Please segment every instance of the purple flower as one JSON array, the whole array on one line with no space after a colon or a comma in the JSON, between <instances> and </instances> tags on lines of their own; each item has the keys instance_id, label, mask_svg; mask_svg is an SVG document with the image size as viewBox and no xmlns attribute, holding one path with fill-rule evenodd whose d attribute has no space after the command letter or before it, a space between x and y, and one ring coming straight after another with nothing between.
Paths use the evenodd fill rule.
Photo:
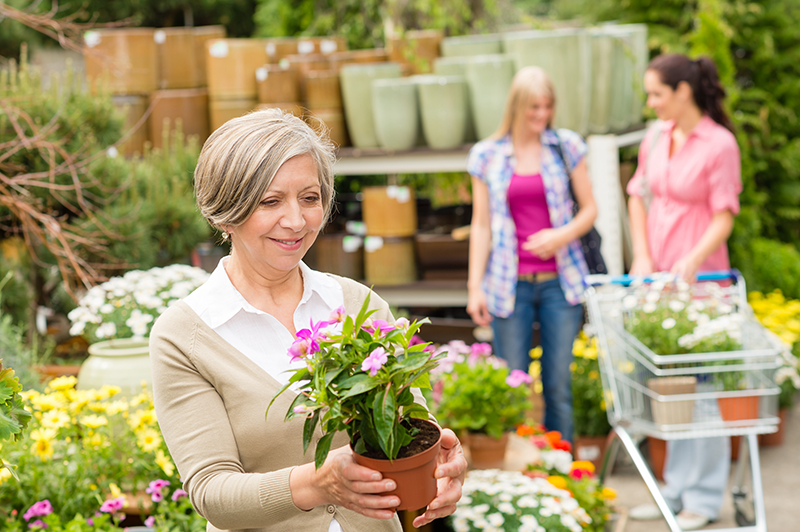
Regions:
<instances>
[{"instance_id":1,"label":"purple flower","mask_svg":"<svg viewBox=\"0 0 800 532\"><path fill-rule=\"evenodd\" d=\"M154 516L150 516L144 520L144 525L147 527L153 527L155 523L155 518Z\"/></svg>"},{"instance_id":2,"label":"purple flower","mask_svg":"<svg viewBox=\"0 0 800 532\"><path fill-rule=\"evenodd\" d=\"M91 527L92 526L94 526L94 522L93 518L87 518L86 521L87 525Z\"/></svg>"},{"instance_id":3,"label":"purple flower","mask_svg":"<svg viewBox=\"0 0 800 532\"><path fill-rule=\"evenodd\" d=\"M324 338L324 334L320 332L320 329L330 324L326 321L320 321L315 324L313 320L310 321L310 329L302 329L296 333L296 338L301 338L308 341L308 354L312 354L321 350L318 341L319 338Z\"/></svg>"},{"instance_id":4,"label":"purple flower","mask_svg":"<svg viewBox=\"0 0 800 532\"><path fill-rule=\"evenodd\" d=\"M165 487L170 485L169 481L159 479L150 482L148 488L146 488L145 492L151 495L151 500L154 502L159 502L163 500L163 496L162 489Z\"/></svg>"},{"instance_id":5,"label":"purple flower","mask_svg":"<svg viewBox=\"0 0 800 532\"><path fill-rule=\"evenodd\" d=\"M32 529L43 528L48 528L48 525L41 520L37 520L33 522L28 524L28 527Z\"/></svg>"},{"instance_id":6,"label":"purple flower","mask_svg":"<svg viewBox=\"0 0 800 532\"><path fill-rule=\"evenodd\" d=\"M99 510L104 513L113 513L119 511L123 508L125 501L124 497L119 497L117 498L109 499L103 502Z\"/></svg>"},{"instance_id":7,"label":"purple flower","mask_svg":"<svg viewBox=\"0 0 800 532\"><path fill-rule=\"evenodd\" d=\"M363 329L372 334L379 332L379 336L383 336L387 333L395 329L395 326L391 324L384 320L376 319L375 320L367 319L363 325Z\"/></svg>"},{"instance_id":8,"label":"purple flower","mask_svg":"<svg viewBox=\"0 0 800 532\"><path fill-rule=\"evenodd\" d=\"M26 521L30 520L33 517L43 517L48 515L53 512L53 508L49 500L45 499L46 500L39 501L35 503L27 510L23 516Z\"/></svg>"},{"instance_id":9,"label":"purple flower","mask_svg":"<svg viewBox=\"0 0 800 532\"><path fill-rule=\"evenodd\" d=\"M177 501L184 497L188 496L188 493L182 489L178 488L173 493L171 497L172 501Z\"/></svg>"},{"instance_id":10,"label":"purple flower","mask_svg":"<svg viewBox=\"0 0 800 532\"><path fill-rule=\"evenodd\" d=\"M369 371L371 376L375 376L377 373L388 360L388 356L386 352L382 347L377 347L363 362L361 368L362 371Z\"/></svg>"},{"instance_id":11,"label":"purple flower","mask_svg":"<svg viewBox=\"0 0 800 532\"><path fill-rule=\"evenodd\" d=\"M307 339L297 338L289 348L288 353L291 358L290 362L294 363L295 361L305 359L309 354L309 343Z\"/></svg>"},{"instance_id":12,"label":"purple flower","mask_svg":"<svg viewBox=\"0 0 800 532\"><path fill-rule=\"evenodd\" d=\"M517 388L519 386L524 383L528 384L532 383L532 378L525 372L521 370L513 369L510 374L505 380L506 384L513 388Z\"/></svg>"}]
</instances>

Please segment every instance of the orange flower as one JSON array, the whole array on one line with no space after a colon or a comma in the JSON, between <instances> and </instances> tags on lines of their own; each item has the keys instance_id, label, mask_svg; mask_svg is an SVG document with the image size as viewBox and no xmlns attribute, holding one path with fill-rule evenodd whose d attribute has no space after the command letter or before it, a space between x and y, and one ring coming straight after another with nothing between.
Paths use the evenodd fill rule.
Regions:
<instances>
[{"instance_id":1,"label":"orange flower","mask_svg":"<svg viewBox=\"0 0 800 532\"><path fill-rule=\"evenodd\" d=\"M553 446L554 449L570 452L572 451L572 446L569 441L564 440L560 440L555 444Z\"/></svg>"},{"instance_id":2,"label":"orange flower","mask_svg":"<svg viewBox=\"0 0 800 532\"><path fill-rule=\"evenodd\" d=\"M586 470L591 473L595 473L595 467L593 463L589 461L582 460L580 461L574 461L571 465L571 470L580 469Z\"/></svg>"},{"instance_id":3,"label":"orange flower","mask_svg":"<svg viewBox=\"0 0 800 532\"><path fill-rule=\"evenodd\" d=\"M517 427L516 430L517 435L523 437L535 435L535 431L533 427L529 425L522 424Z\"/></svg>"},{"instance_id":4,"label":"orange flower","mask_svg":"<svg viewBox=\"0 0 800 532\"><path fill-rule=\"evenodd\" d=\"M558 431L550 431L545 433L545 436L549 442L551 446L556 446L554 445L560 441L561 441L561 433Z\"/></svg>"},{"instance_id":5,"label":"orange flower","mask_svg":"<svg viewBox=\"0 0 800 532\"><path fill-rule=\"evenodd\" d=\"M556 475L552 475L547 477L547 481L557 488L562 489L567 489L567 482L565 478L561 476Z\"/></svg>"}]
</instances>

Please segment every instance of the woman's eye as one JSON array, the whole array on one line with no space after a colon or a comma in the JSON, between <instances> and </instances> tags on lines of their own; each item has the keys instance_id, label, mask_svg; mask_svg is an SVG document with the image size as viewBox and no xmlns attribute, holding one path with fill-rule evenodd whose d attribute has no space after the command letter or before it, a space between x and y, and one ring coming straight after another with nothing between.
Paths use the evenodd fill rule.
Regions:
<instances>
[{"instance_id":1,"label":"woman's eye","mask_svg":"<svg viewBox=\"0 0 800 532\"><path fill-rule=\"evenodd\" d=\"M264 199L266 200L262 200L261 205L264 206L273 206L277 204L277 200L271 199Z\"/></svg>"},{"instance_id":2,"label":"woman's eye","mask_svg":"<svg viewBox=\"0 0 800 532\"><path fill-rule=\"evenodd\" d=\"M320 201L320 197L317 195L310 195L305 198L305 201L309 203L316 203Z\"/></svg>"}]
</instances>

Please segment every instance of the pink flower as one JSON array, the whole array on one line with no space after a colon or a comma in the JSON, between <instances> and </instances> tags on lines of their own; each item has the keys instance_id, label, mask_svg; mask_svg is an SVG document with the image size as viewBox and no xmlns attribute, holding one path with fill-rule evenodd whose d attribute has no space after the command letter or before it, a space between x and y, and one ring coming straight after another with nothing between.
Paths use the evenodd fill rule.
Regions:
<instances>
[{"instance_id":1,"label":"pink flower","mask_svg":"<svg viewBox=\"0 0 800 532\"><path fill-rule=\"evenodd\" d=\"M151 494L151 500L154 502L160 502L162 501L164 497L162 492L160 491L156 491Z\"/></svg>"},{"instance_id":2,"label":"pink flower","mask_svg":"<svg viewBox=\"0 0 800 532\"><path fill-rule=\"evenodd\" d=\"M154 526L155 522L155 518L154 516L150 516L144 520L144 525L151 528Z\"/></svg>"},{"instance_id":3,"label":"pink flower","mask_svg":"<svg viewBox=\"0 0 800 532\"><path fill-rule=\"evenodd\" d=\"M441 398L443 391L444 385L444 381L438 380L433 384L432 391L432 398L434 402L438 404Z\"/></svg>"},{"instance_id":4,"label":"pink flower","mask_svg":"<svg viewBox=\"0 0 800 532\"><path fill-rule=\"evenodd\" d=\"M103 502L99 510L104 513L113 513L119 511L123 508L125 500L122 496L117 498L109 499Z\"/></svg>"},{"instance_id":5,"label":"pink flower","mask_svg":"<svg viewBox=\"0 0 800 532\"><path fill-rule=\"evenodd\" d=\"M340 323L344 321L346 317L346 311L344 306L341 306L336 309L332 311L329 317L327 324L329 325L333 323Z\"/></svg>"},{"instance_id":6,"label":"pink flower","mask_svg":"<svg viewBox=\"0 0 800 532\"><path fill-rule=\"evenodd\" d=\"M492 353L492 348L490 344L486 343L474 343L470 348L470 354L468 358L469 362L473 363L482 358L490 357Z\"/></svg>"},{"instance_id":7,"label":"pink flower","mask_svg":"<svg viewBox=\"0 0 800 532\"><path fill-rule=\"evenodd\" d=\"M94 522L93 518L87 518L86 521L87 525L91 527L92 526L94 526Z\"/></svg>"},{"instance_id":8,"label":"pink flower","mask_svg":"<svg viewBox=\"0 0 800 532\"><path fill-rule=\"evenodd\" d=\"M363 362L361 368L362 371L369 371L371 376L375 376L378 372L388 360L388 356L386 352L382 347L377 347Z\"/></svg>"},{"instance_id":9,"label":"pink flower","mask_svg":"<svg viewBox=\"0 0 800 532\"><path fill-rule=\"evenodd\" d=\"M302 360L309 355L309 343L306 339L297 338L289 348L288 353L291 358L290 362L294 362L298 360Z\"/></svg>"},{"instance_id":10,"label":"pink flower","mask_svg":"<svg viewBox=\"0 0 800 532\"><path fill-rule=\"evenodd\" d=\"M398 329L406 329L409 327L410 323L408 319L404 317L400 317L402 318L398 318L395 322L395 327Z\"/></svg>"},{"instance_id":11,"label":"pink flower","mask_svg":"<svg viewBox=\"0 0 800 532\"><path fill-rule=\"evenodd\" d=\"M293 408L293 412L297 414L304 414L309 412L307 405L298 405Z\"/></svg>"},{"instance_id":12,"label":"pink flower","mask_svg":"<svg viewBox=\"0 0 800 532\"><path fill-rule=\"evenodd\" d=\"M174 492L171 497L172 501L177 501L184 497L188 496L188 493L182 489L178 488Z\"/></svg>"},{"instance_id":13,"label":"pink flower","mask_svg":"<svg viewBox=\"0 0 800 532\"><path fill-rule=\"evenodd\" d=\"M302 329L296 333L296 338L301 338L308 341L308 354L312 354L321 350L318 341L320 338L324 338L324 334L320 330L320 329L330 324L326 321L320 321L316 323L311 319L310 325L310 329Z\"/></svg>"},{"instance_id":14,"label":"pink flower","mask_svg":"<svg viewBox=\"0 0 800 532\"><path fill-rule=\"evenodd\" d=\"M387 321L378 319L373 320L367 319L363 325L363 329L372 334L379 331L379 336L383 336L390 331L394 330L394 325L389 324Z\"/></svg>"},{"instance_id":15,"label":"pink flower","mask_svg":"<svg viewBox=\"0 0 800 532\"><path fill-rule=\"evenodd\" d=\"M569 472L571 477L577 480L580 480L584 478L592 478L592 473L585 469L576 468Z\"/></svg>"},{"instance_id":16,"label":"pink flower","mask_svg":"<svg viewBox=\"0 0 800 532\"><path fill-rule=\"evenodd\" d=\"M418 344L425 343L423 339L418 335L414 334L416 335L413 335L409 343L410 346L416 345Z\"/></svg>"},{"instance_id":17,"label":"pink flower","mask_svg":"<svg viewBox=\"0 0 800 532\"><path fill-rule=\"evenodd\" d=\"M525 372L521 370L513 369L510 374L505 380L506 384L513 388L517 388L519 386L524 383L528 384L532 383L532 378Z\"/></svg>"},{"instance_id":18,"label":"pink flower","mask_svg":"<svg viewBox=\"0 0 800 532\"><path fill-rule=\"evenodd\" d=\"M545 449L549 444L547 439L543 436L530 436L530 442L534 444L538 449Z\"/></svg>"},{"instance_id":19,"label":"pink flower","mask_svg":"<svg viewBox=\"0 0 800 532\"><path fill-rule=\"evenodd\" d=\"M29 523L28 527L32 529L43 528L48 528L48 525L41 520L37 520L31 523Z\"/></svg>"},{"instance_id":20,"label":"pink flower","mask_svg":"<svg viewBox=\"0 0 800 532\"><path fill-rule=\"evenodd\" d=\"M53 512L53 508L49 500L45 499L46 500L39 501L35 503L27 510L23 516L26 521L30 520L33 517L43 517L48 515Z\"/></svg>"},{"instance_id":21,"label":"pink flower","mask_svg":"<svg viewBox=\"0 0 800 532\"><path fill-rule=\"evenodd\" d=\"M145 491L149 494L157 490L159 491L166 487L170 485L170 481L159 479L150 482L148 487Z\"/></svg>"}]
</instances>

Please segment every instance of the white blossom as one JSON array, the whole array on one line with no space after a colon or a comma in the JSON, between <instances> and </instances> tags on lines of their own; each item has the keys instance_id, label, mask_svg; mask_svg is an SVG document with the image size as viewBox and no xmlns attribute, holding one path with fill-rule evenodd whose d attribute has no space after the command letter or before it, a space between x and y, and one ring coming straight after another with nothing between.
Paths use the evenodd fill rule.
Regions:
<instances>
[{"instance_id":1,"label":"white blossom","mask_svg":"<svg viewBox=\"0 0 800 532\"><path fill-rule=\"evenodd\" d=\"M662 328L666 330L668 330L674 328L677 323L675 319L673 318L666 318L662 323Z\"/></svg>"}]
</instances>

